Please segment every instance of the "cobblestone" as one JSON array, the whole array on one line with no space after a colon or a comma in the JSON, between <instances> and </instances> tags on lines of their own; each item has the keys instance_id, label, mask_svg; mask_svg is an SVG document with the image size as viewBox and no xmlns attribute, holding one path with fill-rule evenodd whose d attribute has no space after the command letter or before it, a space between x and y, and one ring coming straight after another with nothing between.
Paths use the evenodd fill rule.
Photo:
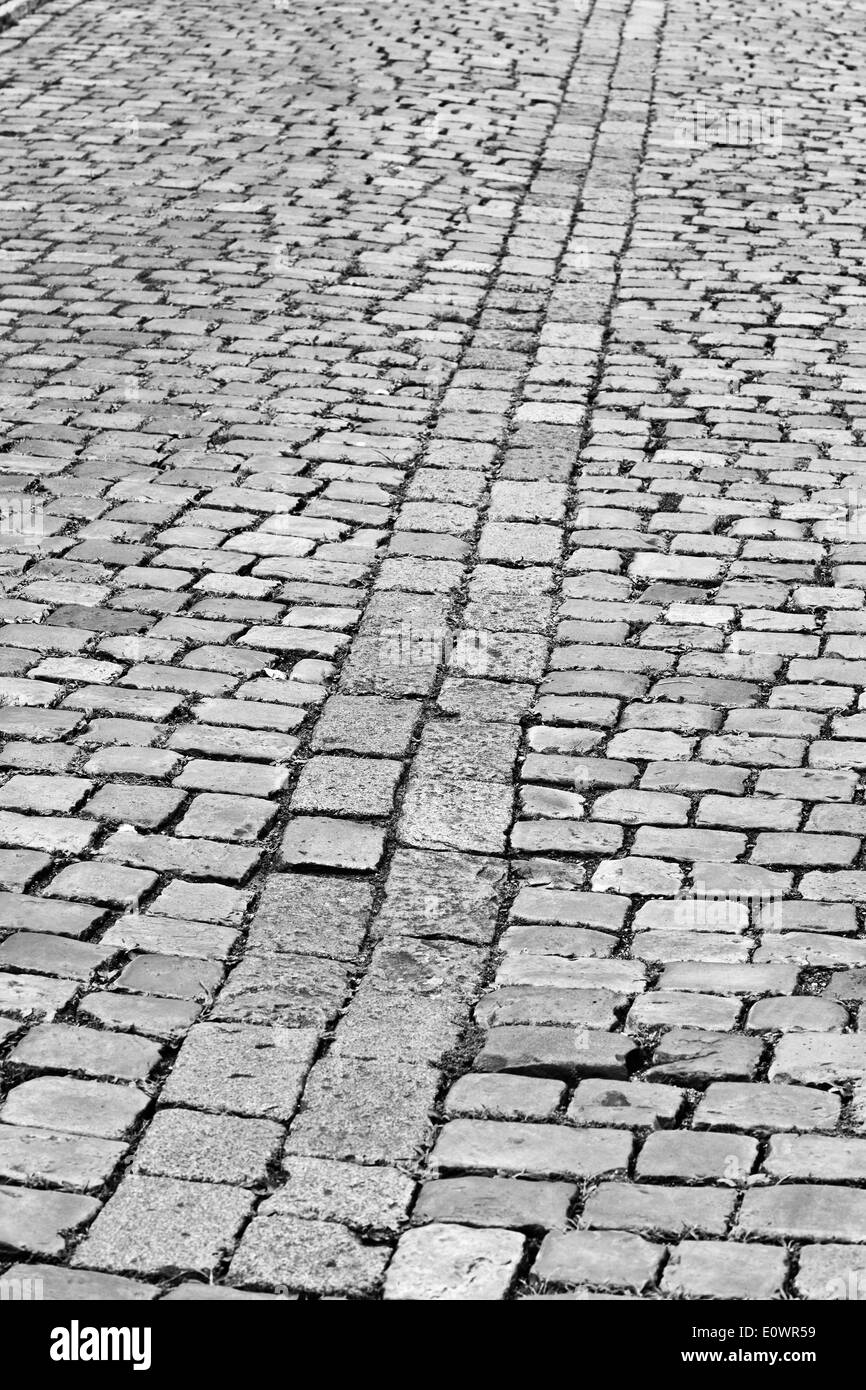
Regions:
<instances>
[{"instance_id":1,"label":"cobblestone","mask_svg":"<svg viewBox=\"0 0 866 1390\"><path fill-rule=\"evenodd\" d=\"M330 11L252 0L238 12L155 0L146 18L98 0L47 0L2 30L5 114L0 422L0 1237L10 1260L45 1259L47 1297L499 1299L533 1296L711 1299L832 1298L859 1276L866 1226L864 984L866 701L862 319L855 138L836 107L860 96L864 35L846 13L827 27L798 7L662 0L502 0L473 7L359 4Z\"/></svg>"}]
</instances>

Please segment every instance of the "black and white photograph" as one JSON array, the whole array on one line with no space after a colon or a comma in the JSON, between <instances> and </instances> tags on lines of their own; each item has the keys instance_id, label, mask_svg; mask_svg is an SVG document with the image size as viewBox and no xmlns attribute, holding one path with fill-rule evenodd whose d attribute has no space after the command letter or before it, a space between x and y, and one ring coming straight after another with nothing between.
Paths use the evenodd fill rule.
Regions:
<instances>
[{"instance_id":1,"label":"black and white photograph","mask_svg":"<svg viewBox=\"0 0 866 1390\"><path fill-rule=\"evenodd\" d=\"M164 1375L197 1327L218 1343L254 1323L262 1343L323 1327L322 1303L396 1305L357 1316L362 1336L408 1303L545 1303L577 1338L604 1337L611 1374L635 1352L630 1335L657 1339L661 1369L719 1363L822 1366L822 1318L849 1328L866 1293L866 169L866 2L784 0L6 0L0 3L0 1329L40 1316L24 1369L61 1378L97 1362Z\"/></svg>"}]
</instances>

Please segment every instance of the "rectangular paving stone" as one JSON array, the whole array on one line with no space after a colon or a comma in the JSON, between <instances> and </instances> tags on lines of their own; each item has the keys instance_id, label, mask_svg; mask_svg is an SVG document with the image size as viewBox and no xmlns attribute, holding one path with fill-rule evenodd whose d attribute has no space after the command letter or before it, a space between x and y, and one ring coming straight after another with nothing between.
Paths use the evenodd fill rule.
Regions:
<instances>
[{"instance_id":1,"label":"rectangular paving stone","mask_svg":"<svg viewBox=\"0 0 866 1390\"><path fill-rule=\"evenodd\" d=\"M0 969L30 971L86 981L115 954L111 949L65 937L33 932L21 932L7 938L0 946Z\"/></svg>"},{"instance_id":2,"label":"rectangular paving stone","mask_svg":"<svg viewBox=\"0 0 866 1390\"><path fill-rule=\"evenodd\" d=\"M725 1236L736 1202L735 1193L729 1189L675 1185L603 1182L590 1193L585 1203L580 1224L586 1228L634 1231L656 1239L676 1239L686 1236Z\"/></svg>"},{"instance_id":3,"label":"rectangular paving stone","mask_svg":"<svg viewBox=\"0 0 866 1390\"><path fill-rule=\"evenodd\" d=\"M6 1124L61 1131L107 1139L123 1139L149 1105L149 1097L135 1087L64 1077L48 1076L24 1081L10 1089L0 1110L0 1120Z\"/></svg>"},{"instance_id":4,"label":"rectangular paving stone","mask_svg":"<svg viewBox=\"0 0 866 1390\"><path fill-rule=\"evenodd\" d=\"M814 1183L781 1185L765 1190L746 1191L736 1224L735 1234L750 1239L859 1242L866 1240L866 1193L852 1188Z\"/></svg>"},{"instance_id":5,"label":"rectangular paving stone","mask_svg":"<svg viewBox=\"0 0 866 1390\"><path fill-rule=\"evenodd\" d=\"M501 1121L455 1119L440 1130L430 1160L431 1167L438 1172L471 1171L572 1179L598 1177L626 1170L632 1149L632 1136L628 1133L601 1129L577 1131L562 1127Z\"/></svg>"},{"instance_id":6,"label":"rectangular paving stone","mask_svg":"<svg viewBox=\"0 0 866 1390\"><path fill-rule=\"evenodd\" d=\"M502 854L505 848L505 838L511 817L513 794L511 789L492 782L465 780L435 781L413 776L407 786L398 827L398 838L402 844L424 849L475 851L488 854Z\"/></svg>"},{"instance_id":7,"label":"rectangular paving stone","mask_svg":"<svg viewBox=\"0 0 866 1390\"><path fill-rule=\"evenodd\" d=\"M229 1277L242 1284L263 1287L278 1285L298 1292L348 1296L369 1295L379 1283L388 1259L388 1247L363 1244L357 1236L336 1222L299 1219L291 1215L273 1214L256 1217L245 1230L229 1267Z\"/></svg>"},{"instance_id":8,"label":"rectangular paving stone","mask_svg":"<svg viewBox=\"0 0 866 1390\"><path fill-rule=\"evenodd\" d=\"M265 1182L269 1165L276 1161L284 1136L284 1128L269 1120L247 1119L229 1115L213 1115L171 1106L158 1111L136 1150L132 1172L243 1186L259 1186Z\"/></svg>"},{"instance_id":9,"label":"rectangular paving stone","mask_svg":"<svg viewBox=\"0 0 866 1390\"><path fill-rule=\"evenodd\" d=\"M684 1092L676 1087L641 1081L614 1082L595 1078L588 1078L579 1082L567 1112L568 1121L580 1125L597 1125L620 1128L658 1128L672 1125L683 1106Z\"/></svg>"},{"instance_id":10,"label":"rectangular paving stone","mask_svg":"<svg viewBox=\"0 0 866 1390\"><path fill-rule=\"evenodd\" d=\"M261 1214L285 1214L307 1219L337 1221L363 1231L373 1230L395 1234L402 1227L416 1187L409 1175L388 1166L369 1166L289 1154L283 1160L283 1185L262 1204Z\"/></svg>"},{"instance_id":11,"label":"rectangular paving stone","mask_svg":"<svg viewBox=\"0 0 866 1390\"><path fill-rule=\"evenodd\" d=\"M257 864L261 856L259 850L228 845L210 839L180 840L168 835L140 835L133 830L119 830L100 847L100 853L110 860L152 869L158 872L172 872L196 878L214 878L236 883L242 881Z\"/></svg>"},{"instance_id":12,"label":"rectangular paving stone","mask_svg":"<svg viewBox=\"0 0 866 1390\"><path fill-rule=\"evenodd\" d=\"M707 1089L699 1103L693 1119L694 1128L732 1129L753 1132L828 1130L835 1128L841 1111L841 1102L838 1096L828 1091L782 1084L714 1082Z\"/></svg>"},{"instance_id":13,"label":"rectangular paving stone","mask_svg":"<svg viewBox=\"0 0 866 1390\"><path fill-rule=\"evenodd\" d=\"M676 1131L656 1131L648 1136L639 1153L636 1166L636 1176L640 1178L676 1178L686 1181L726 1180L730 1182L742 1181L753 1169L758 1153L757 1142L749 1137L719 1133Z\"/></svg>"},{"instance_id":14,"label":"rectangular paving stone","mask_svg":"<svg viewBox=\"0 0 866 1390\"><path fill-rule=\"evenodd\" d=\"M437 1071L423 1065L332 1055L320 1061L313 1070L304 1093L303 1105L290 1129L285 1153L368 1163L384 1162L411 1164L430 1133L430 1117L438 1079Z\"/></svg>"},{"instance_id":15,"label":"rectangular paving stone","mask_svg":"<svg viewBox=\"0 0 866 1390\"><path fill-rule=\"evenodd\" d=\"M68 1238L91 1219L99 1211L99 1202L92 1198L78 1194L32 1189L3 1184L0 1188L0 1245L11 1251L56 1257L64 1253Z\"/></svg>"},{"instance_id":16,"label":"rectangular paving stone","mask_svg":"<svg viewBox=\"0 0 866 1390\"><path fill-rule=\"evenodd\" d=\"M308 865L361 871L376 869L383 855L385 831L381 826L348 819L343 820L321 816L295 816L289 823L284 834L280 852L282 864L291 868Z\"/></svg>"},{"instance_id":17,"label":"rectangular paving stone","mask_svg":"<svg viewBox=\"0 0 866 1390\"><path fill-rule=\"evenodd\" d=\"M247 940L249 950L273 954L285 952L325 956L353 961L362 942L372 901L372 888L364 881L323 874L282 873L269 876L250 927Z\"/></svg>"},{"instance_id":18,"label":"rectangular paving stone","mask_svg":"<svg viewBox=\"0 0 866 1390\"><path fill-rule=\"evenodd\" d=\"M458 1177L433 1180L425 1184L413 1209L413 1221L420 1224L430 1222L451 1222L470 1226L507 1228L532 1231L566 1228L569 1205L577 1189L566 1183L529 1182L518 1179L487 1177Z\"/></svg>"},{"instance_id":19,"label":"rectangular paving stone","mask_svg":"<svg viewBox=\"0 0 866 1390\"><path fill-rule=\"evenodd\" d=\"M589 1075L625 1079L628 1074L628 1062L635 1052L632 1040L621 1034L612 1035L599 1030L527 1025L504 1025L491 1028L474 1063L479 1071L513 1071L529 1075L558 1077L567 1080Z\"/></svg>"},{"instance_id":20,"label":"rectangular paving stone","mask_svg":"<svg viewBox=\"0 0 866 1390\"><path fill-rule=\"evenodd\" d=\"M491 941L496 927L499 892L505 877L505 866L495 858L444 851L437 852L397 847L385 886L385 898L372 926L376 935L395 935L447 937L482 943Z\"/></svg>"},{"instance_id":21,"label":"rectangular paving stone","mask_svg":"<svg viewBox=\"0 0 866 1390\"><path fill-rule=\"evenodd\" d=\"M665 1293L679 1299L764 1300L781 1298L787 1274L787 1253L784 1247L751 1241L743 1244L687 1240L680 1243L673 1252L664 1272L661 1287Z\"/></svg>"},{"instance_id":22,"label":"rectangular paving stone","mask_svg":"<svg viewBox=\"0 0 866 1390\"><path fill-rule=\"evenodd\" d=\"M798 1083L810 1085L836 1085L866 1079L866 1040L853 1035L810 1033L782 1037L777 1044L769 1075L771 1081Z\"/></svg>"},{"instance_id":23,"label":"rectangular paving stone","mask_svg":"<svg viewBox=\"0 0 866 1390\"><path fill-rule=\"evenodd\" d=\"M384 1295L385 1301L489 1301L503 1299L513 1284L523 1255L524 1240L516 1231L480 1230L457 1225L432 1223L405 1233L401 1238L386 1277Z\"/></svg>"},{"instance_id":24,"label":"rectangular paving stone","mask_svg":"<svg viewBox=\"0 0 866 1390\"><path fill-rule=\"evenodd\" d=\"M642 1292L654 1283L666 1252L666 1246L649 1241L638 1235L621 1232L587 1231L572 1231L563 1234L551 1233L546 1236L532 1270L533 1277L543 1283L561 1287L583 1286L624 1289Z\"/></svg>"},{"instance_id":25,"label":"rectangular paving stone","mask_svg":"<svg viewBox=\"0 0 866 1390\"><path fill-rule=\"evenodd\" d=\"M0 1175L5 1180L37 1186L59 1186L85 1192L97 1190L108 1180L124 1156L127 1146L121 1143L47 1129L0 1124Z\"/></svg>"},{"instance_id":26,"label":"rectangular paving stone","mask_svg":"<svg viewBox=\"0 0 866 1390\"><path fill-rule=\"evenodd\" d=\"M346 965L316 957L286 953L278 955L255 953L238 963L230 973L209 1016L216 1021L273 1025L291 1029L313 1027L323 1030L339 1011L348 992L348 973Z\"/></svg>"},{"instance_id":27,"label":"rectangular paving stone","mask_svg":"<svg viewBox=\"0 0 866 1390\"><path fill-rule=\"evenodd\" d=\"M484 1075L468 1073L458 1079L450 1089L445 1100L446 1113L451 1117L510 1120L515 1119L539 1120L552 1118L565 1093L565 1084L557 1080L530 1078L505 1073Z\"/></svg>"},{"instance_id":28,"label":"rectangular paving stone","mask_svg":"<svg viewBox=\"0 0 866 1390\"><path fill-rule=\"evenodd\" d=\"M73 1256L73 1265L114 1271L170 1276L180 1271L213 1270L233 1247L235 1240L253 1205L253 1197L242 1188L170 1178L132 1175L126 1177L100 1213Z\"/></svg>"},{"instance_id":29,"label":"rectangular paving stone","mask_svg":"<svg viewBox=\"0 0 866 1390\"><path fill-rule=\"evenodd\" d=\"M183 1044L161 1095L162 1102L207 1110L285 1121L293 1114L303 1082L312 1060L317 1040L315 1030L276 1028L244 1024L204 1022L192 1028Z\"/></svg>"},{"instance_id":30,"label":"rectangular paving stone","mask_svg":"<svg viewBox=\"0 0 866 1390\"><path fill-rule=\"evenodd\" d=\"M239 933L229 928L224 928L210 922L193 922L183 919L136 914L119 918L102 936L103 944L127 950L155 954L184 955L224 961L239 939Z\"/></svg>"},{"instance_id":31,"label":"rectangular paving stone","mask_svg":"<svg viewBox=\"0 0 866 1390\"><path fill-rule=\"evenodd\" d=\"M9 1062L39 1071L75 1071L93 1077L101 1077L129 1081L145 1080L161 1060L161 1050L157 1045L144 1039L108 1031L75 1027L47 1022L30 1029L8 1056Z\"/></svg>"},{"instance_id":32,"label":"rectangular paving stone","mask_svg":"<svg viewBox=\"0 0 866 1390\"><path fill-rule=\"evenodd\" d=\"M86 934L104 915L103 909L90 906L80 906L72 903L47 901L46 899L17 892L0 892L0 929L11 931L27 930L77 938Z\"/></svg>"}]
</instances>

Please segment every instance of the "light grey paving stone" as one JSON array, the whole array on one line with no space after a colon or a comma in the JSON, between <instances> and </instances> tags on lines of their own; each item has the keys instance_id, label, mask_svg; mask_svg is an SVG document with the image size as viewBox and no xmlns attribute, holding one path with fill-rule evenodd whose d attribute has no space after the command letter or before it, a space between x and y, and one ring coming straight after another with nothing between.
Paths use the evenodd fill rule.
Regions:
<instances>
[{"instance_id":1,"label":"light grey paving stone","mask_svg":"<svg viewBox=\"0 0 866 1390\"><path fill-rule=\"evenodd\" d=\"M7 938L0 946L0 969L31 971L41 974L74 978L79 981L86 981L116 953L110 949L65 937L33 932L21 932Z\"/></svg>"},{"instance_id":2,"label":"light grey paving stone","mask_svg":"<svg viewBox=\"0 0 866 1390\"><path fill-rule=\"evenodd\" d=\"M626 1170L634 1143L630 1133L604 1129L579 1131L563 1127L488 1120L454 1119L439 1132L429 1165L436 1172L472 1171L525 1176L576 1179L612 1175Z\"/></svg>"},{"instance_id":3,"label":"light grey paving stone","mask_svg":"<svg viewBox=\"0 0 866 1390\"><path fill-rule=\"evenodd\" d=\"M0 1175L5 1180L36 1185L49 1184L86 1192L98 1189L111 1175L124 1156L127 1146L121 1143L47 1129L14 1124L0 1124Z\"/></svg>"},{"instance_id":4,"label":"light grey paving stone","mask_svg":"<svg viewBox=\"0 0 866 1390\"><path fill-rule=\"evenodd\" d=\"M756 1243L724 1243L720 1241L699 1241L685 1240L673 1251L664 1272L661 1288L664 1292L677 1298L694 1299L774 1299L782 1296L787 1273L787 1253L784 1246Z\"/></svg>"},{"instance_id":5,"label":"light grey paving stone","mask_svg":"<svg viewBox=\"0 0 866 1390\"><path fill-rule=\"evenodd\" d=\"M89 799L84 808L85 814L112 824L130 824L143 829L158 829L171 819L183 803L184 797L181 792L166 788L137 785L131 786L117 783L104 785Z\"/></svg>"},{"instance_id":6,"label":"light grey paving stone","mask_svg":"<svg viewBox=\"0 0 866 1390\"><path fill-rule=\"evenodd\" d=\"M123 1139L149 1105L149 1096L134 1086L124 1086L67 1077L47 1076L21 1082L8 1092L0 1112L0 1120L7 1124L30 1126L108 1139Z\"/></svg>"},{"instance_id":7,"label":"light grey paving stone","mask_svg":"<svg viewBox=\"0 0 866 1390\"><path fill-rule=\"evenodd\" d=\"M714 1082L706 1090L693 1116L693 1127L742 1130L756 1132L830 1130L835 1128L841 1112L841 1099L830 1091L809 1087L759 1083L749 1084Z\"/></svg>"},{"instance_id":8,"label":"light grey paving stone","mask_svg":"<svg viewBox=\"0 0 866 1390\"><path fill-rule=\"evenodd\" d=\"M151 993L171 998L190 999L202 1002L208 1001L222 981L224 973L222 965L215 961L171 955L149 953L134 956L115 979L114 984L117 989Z\"/></svg>"},{"instance_id":9,"label":"light grey paving stone","mask_svg":"<svg viewBox=\"0 0 866 1390\"><path fill-rule=\"evenodd\" d=\"M68 1193L26 1188L0 1184L0 1244L11 1251L56 1257L64 1253L68 1237L90 1220L99 1211L99 1202L89 1197Z\"/></svg>"},{"instance_id":10,"label":"light grey paving stone","mask_svg":"<svg viewBox=\"0 0 866 1390\"><path fill-rule=\"evenodd\" d=\"M636 1050L631 1039L623 1034L612 1035L593 1028L582 1028L506 1025L491 1028L475 1061L477 1069L483 1071L513 1071L530 1075L560 1077L570 1081L582 1076L594 1075L624 1080L627 1076L629 1059L635 1055Z\"/></svg>"},{"instance_id":11,"label":"light grey paving stone","mask_svg":"<svg viewBox=\"0 0 866 1390\"><path fill-rule=\"evenodd\" d=\"M50 867L52 862L50 854L40 853L34 850L22 849L1 849L0 854L0 884L7 893L19 893L24 891Z\"/></svg>"},{"instance_id":12,"label":"light grey paving stone","mask_svg":"<svg viewBox=\"0 0 866 1390\"><path fill-rule=\"evenodd\" d=\"M290 954L272 955L256 953L241 961L230 973L211 1009L209 1017L215 1022L237 1022L278 1026L291 1029L313 1027L322 1030L338 1013L348 992L348 972L345 964L316 957Z\"/></svg>"},{"instance_id":13,"label":"light grey paving stone","mask_svg":"<svg viewBox=\"0 0 866 1390\"><path fill-rule=\"evenodd\" d=\"M798 1083L810 1085L841 1084L866 1080L866 1040L854 1035L808 1033L782 1037L777 1044L769 1075L771 1081Z\"/></svg>"},{"instance_id":14,"label":"light grey paving stone","mask_svg":"<svg viewBox=\"0 0 866 1390\"><path fill-rule=\"evenodd\" d=\"M378 696L350 696L335 694L324 705L313 736L312 745L317 750L331 752L347 750L359 754L372 754L394 758L405 756L422 706L417 700L391 700Z\"/></svg>"},{"instance_id":15,"label":"light grey paving stone","mask_svg":"<svg viewBox=\"0 0 866 1390\"><path fill-rule=\"evenodd\" d=\"M782 1184L766 1190L746 1192L736 1221L735 1235L750 1239L863 1242L866 1229L866 1193L848 1187L816 1184Z\"/></svg>"},{"instance_id":16,"label":"light grey paving stone","mask_svg":"<svg viewBox=\"0 0 866 1390\"><path fill-rule=\"evenodd\" d=\"M674 1185L604 1182L590 1193L584 1205L580 1225L590 1228L634 1231L653 1238L679 1238L690 1235L703 1236L724 1236L735 1206L736 1196L730 1189Z\"/></svg>"},{"instance_id":17,"label":"light grey paving stone","mask_svg":"<svg viewBox=\"0 0 866 1390\"><path fill-rule=\"evenodd\" d=\"M838 1138L824 1135L783 1134L771 1137L762 1165L763 1170L775 1178L792 1180L838 1182L855 1182L863 1180L866 1163L866 1141L846 1136Z\"/></svg>"},{"instance_id":18,"label":"light grey paving stone","mask_svg":"<svg viewBox=\"0 0 866 1390\"><path fill-rule=\"evenodd\" d=\"M31 1029L8 1056L10 1062L39 1071L60 1071L81 1072L88 1076L128 1081L144 1080L160 1062L161 1050L157 1045L142 1038L108 1031L73 1027L60 1024L43 1024Z\"/></svg>"},{"instance_id":19,"label":"light grey paving stone","mask_svg":"<svg viewBox=\"0 0 866 1390\"><path fill-rule=\"evenodd\" d=\"M281 861L286 866L316 865L328 868L358 870L373 870L378 866L384 850L384 830L379 826L348 819L344 820L319 816L295 816L288 824L281 846Z\"/></svg>"},{"instance_id":20,"label":"light grey paving stone","mask_svg":"<svg viewBox=\"0 0 866 1390\"><path fill-rule=\"evenodd\" d=\"M505 986L482 996L474 1012L477 1022L483 1027L502 1025L556 1024L595 1029L613 1029L617 1022L617 1012L626 1002L625 997L608 990L561 989L526 986Z\"/></svg>"},{"instance_id":21,"label":"light grey paving stone","mask_svg":"<svg viewBox=\"0 0 866 1390\"><path fill-rule=\"evenodd\" d=\"M60 979L43 976L5 973L0 972L0 1007L4 1014L29 1021L41 1019L51 1020L74 999L81 987L80 979Z\"/></svg>"},{"instance_id":22,"label":"light grey paving stone","mask_svg":"<svg viewBox=\"0 0 866 1390\"><path fill-rule=\"evenodd\" d=\"M564 1233L550 1233L543 1242L532 1270L533 1278L544 1285L567 1286L584 1285L594 1287L630 1289L640 1293L654 1284L665 1254L665 1245L651 1242L640 1236L619 1231L571 1231Z\"/></svg>"},{"instance_id":23,"label":"light grey paving stone","mask_svg":"<svg viewBox=\"0 0 866 1390\"><path fill-rule=\"evenodd\" d=\"M76 939L84 935L105 915L99 907L85 906L26 895L18 892L4 893L0 894L0 927L5 930L16 931L27 930L55 935L67 935Z\"/></svg>"},{"instance_id":24,"label":"light grey paving stone","mask_svg":"<svg viewBox=\"0 0 866 1390\"><path fill-rule=\"evenodd\" d=\"M385 1300L462 1301L490 1301L503 1299L511 1287L523 1254L524 1238L515 1231L481 1230L454 1225L434 1223L405 1233L401 1238L386 1277L384 1293Z\"/></svg>"},{"instance_id":25,"label":"light grey paving stone","mask_svg":"<svg viewBox=\"0 0 866 1390\"><path fill-rule=\"evenodd\" d=\"M660 1027L683 1027L721 1031L735 1030L742 1009L741 1000L694 992L678 992L673 990L657 989L639 996L630 1007L626 1022L627 1030Z\"/></svg>"},{"instance_id":26,"label":"light grey paving stone","mask_svg":"<svg viewBox=\"0 0 866 1390\"><path fill-rule=\"evenodd\" d=\"M228 1277L239 1283L257 1286L286 1286L293 1291L329 1295L369 1295L379 1284L389 1257L389 1247L364 1244L356 1234L333 1221L302 1220L293 1216L273 1213L256 1217L245 1230L230 1265Z\"/></svg>"},{"instance_id":27,"label":"light grey paving stone","mask_svg":"<svg viewBox=\"0 0 866 1390\"><path fill-rule=\"evenodd\" d=\"M239 932L208 922L200 922L141 914L133 914L118 919L102 936L102 943L129 951L139 951L146 954L187 956L225 961L239 939Z\"/></svg>"},{"instance_id":28,"label":"light grey paving stone","mask_svg":"<svg viewBox=\"0 0 866 1390\"><path fill-rule=\"evenodd\" d=\"M866 1298L866 1251L856 1246L827 1243L804 1245L800 1252L798 1270L795 1279L795 1288L801 1297L810 1300L822 1300L839 1299L860 1301Z\"/></svg>"},{"instance_id":29,"label":"light grey paving stone","mask_svg":"<svg viewBox=\"0 0 866 1390\"><path fill-rule=\"evenodd\" d=\"M173 832L180 837L209 837L213 840L239 842L255 841L263 835L276 814L276 807L265 798L249 796L202 792L192 799Z\"/></svg>"},{"instance_id":30,"label":"light grey paving stone","mask_svg":"<svg viewBox=\"0 0 866 1390\"><path fill-rule=\"evenodd\" d=\"M497 783L467 780L434 781L413 777L407 786L398 827L398 836L402 844L424 849L476 851L482 853L500 854L504 852L506 835L511 818L513 792Z\"/></svg>"},{"instance_id":31,"label":"light grey paving stone","mask_svg":"<svg viewBox=\"0 0 866 1390\"><path fill-rule=\"evenodd\" d=\"M756 1032L769 1031L785 1033L798 1032L814 1032L823 1033L845 1029L848 1021L848 1015L842 1006L826 999L807 996L794 996L761 999L750 1008L746 1021L747 1030Z\"/></svg>"},{"instance_id":32,"label":"light grey paving stone","mask_svg":"<svg viewBox=\"0 0 866 1390\"><path fill-rule=\"evenodd\" d=\"M439 1074L429 1066L376 1059L360 1059L335 1055L320 1060L312 1071L305 1090L302 1107L290 1129L285 1154L374 1163L411 1164L429 1136L431 1115Z\"/></svg>"},{"instance_id":33,"label":"light grey paving stone","mask_svg":"<svg viewBox=\"0 0 866 1390\"><path fill-rule=\"evenodd\" d=\"M569 1206L577 1191L576 1187L567 1183L527 1182L519 1179L470 1176L438 1179L425 1184L413 1209L412 1218L415 1223L450 1222L468 1226L507 1228L528 1231L566 1229Z\"/></svg>"},{"instance_id":34,"label":"light grey paving stone","mask_svg":"<svg viewBox=\"0 0 866 1390\"><path fill-rule=\"evenodd\" d=\"M579 1082L567 1112L568 1121L580 1125L593 1125L629 1128L655 1128L672 1126L682 1108L685 1097L683 1091L677 1087L640 1081L617 1082L589 1078Z\"/></svg>"},{"instance_id":35,"label":"light grey paving stone","mask_svg":"<svg viewBox=\"0 0 866 1390\"><path fill-rule=\"evenodd\" d=\"M498 896L505 879L505 865L494 857L397 847L385 885L385 897L372 927L376 935L451 937L482 943L491 942L496 928Z\"/></svg>"},{"instance_id":36,"label":"light grey paving stone","mask_svg":"<svg viewBox=\"0 0 866 1390\"><path fill-rule=\"evenodd\" d=\"M387 816L392 809L396 785L402 770L402 763L392 759L355 757L322 754L314 757L305 764L291 799L292 810L297 814L306 813L332 815Z\"/></svg>"},{"instance_id":37,"label":"light grey paving stone","mask_svg":"<svg viewBox=\"0 0 866 1390\"><path fill-rule=\"evenodd\" d=\"M416 1186L408 1174L387 1166L369 1166L290 1154L283 1159L283 1186L263 1203L260 1210L263 1214L289 1215L310 1220L336 1221L358 1229L395 1233L404 1221Z\"/></svg>"},{"instance_id":38,"label":"light grey paving stone","mask_svg":"<svg viewBox=\"0 0 866 1390\"><path fill-rule=\"evenodd\" d=\"M468 1073L458 1079L450 1089L445 1099L446 1111L450 1117L474 1118L543 1120L553 1117L566 1092L564 1082L551 1079L529 1078L505 1073L484 1075Z\"/></svg>"},{"instance_id":39,"label":"light grey paving stone","mask_svg":"<svg viewBox=\"0 0 866 1390\"><path fill-rule=\"evenodd\" d=\"M235 889L219 883L192 882L181 879L172 879L153 900L148 910L165 917L226 924L236 926L241 924L251 896L251 889Z\"/></svg>"},{"instance_id":40,"label":"light grey paving stone","mask_svg":"<svg viewBox=\"0 0 866 1390\"><path fill-rule=\"evenodd\" d=\"M758 1145L754 1139L743 1135L665 1131L656 1131L648 1136L637 1158L636 1176L641 1179L675 1178L684 1181L726 1180L730 1182L740 1182L753 1170L758 1154Z\"/></svg>"},{"instance_id":41,"label":"light grey paving stone","mask_svg":"<svg viewBox=\"0 0 866 1390\"><path fill-rule=\"evenodd\" d=\"M250 927L247 941L249 950L272 954L287 952L326 956L344 960L354 960L362 942L372 901L372 889L366 882L327 874L280 873L269 876Z\"/></svg>"},{"instance_id":42,"label":"light grey paving stone","mask_svg":"<svg viewBox=\"0 0 866 1390\"><path fill-rule=\"evenodd\" d=\"M757 1039L702 1030L672 1028L661 1039L653 1052L653 1064L645 1074L648 1080L687 1086L702 1087L716 1080L750 1080L757 1070L763 1050L761 1042Z\"/></svg>"},{"instance_id":43,"label":"light grey paving stone","mask_svg":"<svg viewBox=\"0 0 866 1390\"><path fill-rule=\"evenodd\" d=\"M246 1116L287 1121L292 1115L315 1050L317 1038L315 1030L275 1028L255 1025L203 1023L191 1029L183 1044L161 1095L163 1102L222 1113L230 1112Z\"/></svg>"},{"instance_id":44,"label":"light grey paving stone","mask_svg":"<svg viewBox=\"0 0 866 1390\"><path fill-rule=\"evenodd\" d=\"M101 1025L157 1038L177 1038L186 1033L198 1016L201 1005L193 1001L98 991L94 991L83 998L78 1007L79 1016L85 1021L94 1021Z\"/></svg>"},{"instance_id":45,"label":"light grey paving stone","mask_svg":"<svg viewBox=\"0 0 866 1390\"><path fill-rule=\"evenodd\" d=\"M171 1178L128 1175L101 1211L73 1256L73 1265L111 1271L169 1276L185 1270L209 1271L215 1268L231 1248L253 1205L252 1195L240 1188L201 1182L189 1182Z\"/></svg>"}]
</instances>

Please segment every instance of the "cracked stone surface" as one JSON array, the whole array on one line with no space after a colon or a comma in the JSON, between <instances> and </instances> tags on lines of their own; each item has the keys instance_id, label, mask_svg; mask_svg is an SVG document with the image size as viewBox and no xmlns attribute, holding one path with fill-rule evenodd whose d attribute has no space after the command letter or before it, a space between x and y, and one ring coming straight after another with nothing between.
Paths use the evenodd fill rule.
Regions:
<instances>
[{"instance_id":1,"label":"cracked stone surface","mask_svg":"<svg viewBox=\"0 0 866 1390\"><path fill-rule=\"evenodd\" d=\"M0 1278L41 1277L48 1299L845 1299L866 1275L866 935L866 312L862 136L850 113L863 98L866 42L857 6L821 15L775 0L490 0L314 5L46 0L1 21L0 400Z\"/></svg>"}]
</instances>

